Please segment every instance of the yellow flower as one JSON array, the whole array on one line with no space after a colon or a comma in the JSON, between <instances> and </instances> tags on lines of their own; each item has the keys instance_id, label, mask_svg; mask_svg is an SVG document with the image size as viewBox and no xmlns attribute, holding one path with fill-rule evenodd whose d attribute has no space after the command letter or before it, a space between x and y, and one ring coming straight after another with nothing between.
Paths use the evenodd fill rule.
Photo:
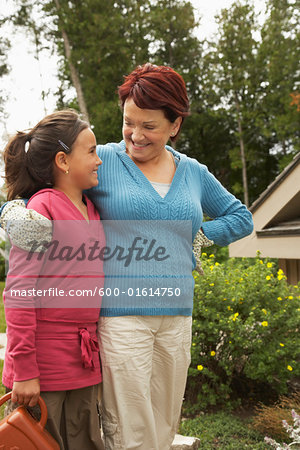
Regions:
<instances>
[{"instance_id":1,"label":"yellow flower","mask_svg":"<svg viewBox=\"0 0 300 450\"><path fill-rule=\"evenodd\" d=\"M232 310L232 309L229 305L227 308L229 311Z\"/></svg>"},{"instance_id":2,"label":"yellow flower","mask_svg":"<svg viewBox=\"0 0 300 450\"><path fill-rule=\"evenodd\" d=\"M213 286L214 286L214 283L211 283L208 285Z\"/></svg>"},{"instance_id":3,"label":"yellow flower","mask_svg":"<svg viewBox=\"0 0 300 450\"><path fill-rule=\"evenodd\" d=\"M277 297L278 302L279 301L282 301L282 297Z\"/></svg>"},{"instance_id":4,"label":"yellow flower","mask_svg":"<svg viewBox=\"0 0 300 450\"><path fill-rule=\"evenodd\" d=\"M210 254L209 257L210 258L214 258L214 254Z\"/></svg>"},{"instance_id":5,"label":"yellow flower","mask_svg":"<svg viewBox=\"0 0 300 450\"><path fill-rule=\"evenodd\" d=\"M262 326L267 327L268 326L268 322L267 321L263 321L261 324Z\"/></svg>"},{"instance_id":6,"label":"yellow flower","mask_svg":"<svg viewBox=\"0 0 300 450\"><path fill-rule=\"evenodd\" d=\"M282 347L284 347L284 344L282 343L278 344Z\"/></svg>"},{"instance_id":7,"label":"yellow flower","mask_svg":"<svg viewBox=\"0 0 300 450\"><path fill-rule=\"evenodd\" d=\"M289 297L288 295L288 299L292 300L293 298L294 297L290 295Z\"/></svg>"},{"instance_id":8,"label":"yellow flower","mask_svg":"<svg viewBox=\"0 0 300 450\"><path fill-rule=\"evenodd\" d=\"M262 309L262 312L264 312L264 314L268 314L267 313L266 309Z\"/></svg>"},{"instance_id":9,"label":"yellow flower","mask_svg":"<svg viewBox=\"0 0 300 450\"><path fill-rule=\"evenodd\" d=\"M287 367L287 370L292 371L293 369L289 364Z\"/></svg>"},{"instance_id":10,"label":"yellow flower","mask_svg":"<svg viewBox=\"0 0 300 450\"><path fill-rule=\"evenodd\" d=\"M192 346L196 346L196 344L194 343L192 343Z\"/></svg>"},{"instance_id":11,"label":"yellow flower","mask_svg":"<svg viewBox=\"0 0 300 450\"><path fill-rule=\"evenodd\" d=\"M203 370L203 366L202 365L198 365L197 368L197 370L202 371Z\"/></svg>"},{"instance_id":12,"label":"yellow flower","mask_svg":"<svg viewBox=\"0 0 300 450\"><path fill-rule=\"evenodd\" d=\"M268 262L267 265L268 268L272 268L273 264L274 263Z\"/></svg>"},{"instance_id":13,"label":"yellow flower","mask_svg":"<svg viewBox=\"0 0 300 450\"><path fill-rule=\"evenodd\" d=\"M263 264L263 261L262 260L258 261L261 263L259 264Z\"/></svg>"},{"instance_id":14,"label":"yellow flower","mask_svg":"<svg viewBox=\"0 0 300 450\"><path fill-rule=\"evenodd\" d=\"M212 264L210 267L211 271L213 271L214 267Z\"/></svg>"},{"instance_id":15,"label":"yellow flower","mask_svg":"<svg viewBox=\"0 0 300 450\"><path fill-rule=\"evenodd\" d=\"M241 282L245 279L241 278L240 277L239 282Z\"/></svg>"},{"instance_id":16,"label":"yellow flower","mask_svg":"<svg viewBox=\"0 0 300 450\"><path fill-rule=\"evenodd\" d=\"M207 253L206 252L202 252L202 256L207 256Z\"/></svg>"},{"instance_id":17,"label":"yellow flower","mask_svg":"<svg viewBox=\"0 0 300 450\"><path fill-rule=\"evenodd\" d=\"M215 266L219 266L220 265L217 261L215 264Z\"/></svg>"},{"instance_id":18,"label":"yellow flower","mask_svg":"<svg viewBox=\"0 0 300 450\"><path fill-rule=\"evenodd\" d=\"M269 276L270 275L266 276L266 280L270 280L272 278Z\"/></svg>"},{"instance_id":19,"label":"yellow flower","mask_svg":"<svg viewBox=\"0 0 300 450\"><path fill-rule=\"evenodd\" d=\"M216 352L215 354L215 351L211 351L211 354L210 352L211 356L215 356Z\"/></svg>"},{"instance_id":20,"label":"yellow flower","mask_svg":"<svg viewBox=\"0 0 300 450\"><path fill-rule=\"evenodd\" d=\"M232 320L235 321L236 321L236 319L239 315L238 311L237 313L236 313L232 316Z\"/></svg>"},{"instance_id":21,"label":"yellow flower","mask_svg":"<svg viewBox=\"0 0 300 450\"><path fill-rule=\"evenodd\" d=\"M282 269L279 269L277 272L277 277L279 281L282 279L286 278L284 273Z\"/></svg>"}]
</instances>

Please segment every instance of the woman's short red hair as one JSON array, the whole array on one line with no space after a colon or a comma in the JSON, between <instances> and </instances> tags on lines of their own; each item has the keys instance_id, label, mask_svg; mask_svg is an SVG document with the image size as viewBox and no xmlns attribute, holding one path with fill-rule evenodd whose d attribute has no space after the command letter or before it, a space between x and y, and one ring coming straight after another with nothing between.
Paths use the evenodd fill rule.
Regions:
<instances>
[{"instance_id":1,"label":"woman's short red hair","mask_svg":"<svg viewBox=\"0 0 300 450\"><path fill-rule=\"evenodd\" d=\"M142 109L146 109L163 110L165 116L170 122L174 122L177 117L182 117L183 121L185 117L189 115L189 102L185 83L182 77L170 67L166 66L157 66L149 63L137 67L132 73L125 77L125 81L118 89L119 99L123 110L126 99L131 98L138 107ZM176 136L170 139L174 142L178 136L179 131Z\"/></svg>"}]
</instances>

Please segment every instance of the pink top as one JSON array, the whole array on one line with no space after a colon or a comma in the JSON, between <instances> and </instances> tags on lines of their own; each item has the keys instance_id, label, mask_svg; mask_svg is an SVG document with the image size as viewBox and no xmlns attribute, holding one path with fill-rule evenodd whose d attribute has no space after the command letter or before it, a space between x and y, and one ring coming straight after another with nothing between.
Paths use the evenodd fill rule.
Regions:
<instances>
[{"instance_id":1,"label":"pink top","mask_svg":"<svg viewBox=\"0 0 300 450\"><path fill-rule=\"evenodd\" d=\"M52 243L41 259L41 253L30 253L13 246L10 253L9 266L4 296L7 327L7 343L2 382L7 387L11 389L14 381L22 381L38 377L40 378L41 391L65 390L81 388L99 383L101 379L99 352L96 332L101 302L100 290L104 285L103 264L101 260L90 256L89 249L94 245L105 246L105 238L99 215L94 205L88 198L84 197L87 205L89 222L85 220L81 213L65 194L55 189L43 189L34 195L27 204L27 208L33 209L53 221L53 236Z\"/></svg>"}]
</instances>

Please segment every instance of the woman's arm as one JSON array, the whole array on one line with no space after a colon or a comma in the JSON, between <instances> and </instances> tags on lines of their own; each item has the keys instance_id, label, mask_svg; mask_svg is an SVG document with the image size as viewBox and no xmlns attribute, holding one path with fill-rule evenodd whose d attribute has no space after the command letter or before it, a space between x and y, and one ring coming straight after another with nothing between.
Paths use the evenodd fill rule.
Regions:
<instances>
[{"instance_id":1,"label":"woman's arm","mask_svg":"<svg viewBox=\"0 0 300 450\"><path fill-rule=\"evenodd\" d=\"M201 201L203 212L209 216L213 220L202 223L203 233L216 244L223 246L227 246L231 243L248 235L253 231L253 224L252 215L245 205L233 195L227 191L215 177L207 170L206 166L200 165L201 169L201 180L202 194Z\"/></svg>"}]
</instances>

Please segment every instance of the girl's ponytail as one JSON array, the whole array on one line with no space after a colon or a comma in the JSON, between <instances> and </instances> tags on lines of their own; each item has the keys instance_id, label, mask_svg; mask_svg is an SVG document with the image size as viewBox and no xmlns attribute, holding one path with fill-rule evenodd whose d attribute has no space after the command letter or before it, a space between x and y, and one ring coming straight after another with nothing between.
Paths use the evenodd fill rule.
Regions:
<instances>
[{"instance_id":1,"label":"girl's ponytail","mask_svg":"<svg viewBox=\"0 0 300 450\"><path fill-rule=\"evenodd\" d=\"M33 181L31 176L28 171L28 155L27 155L30 145L31 136L30 133L18 132L8 143L4 151L5 172L5 176L7 191L7 199L11 200L17 197L23 197L23 193L30 192L33 188Z\"/></svg>"},{"instance_id":2,"label":"girl's ponytail","mask_svg":"<svg viewBox=\"0 0 300 450\"><path fill-rule=\"evenodd\" d=\"M20 198L29 198L40 189L53 186L54 182L54 161L56 153L63 150L66 153L71 152L71 148L80 132L89 126L87 123L81 120L76 112L72 110L58 111L45 117L33 128L28 133L22 132L18 132L8 143L4 151L5 175L8 201L19 197ZM64 147L60 144L63 140Z\"/></svg>"}]
</instances>

